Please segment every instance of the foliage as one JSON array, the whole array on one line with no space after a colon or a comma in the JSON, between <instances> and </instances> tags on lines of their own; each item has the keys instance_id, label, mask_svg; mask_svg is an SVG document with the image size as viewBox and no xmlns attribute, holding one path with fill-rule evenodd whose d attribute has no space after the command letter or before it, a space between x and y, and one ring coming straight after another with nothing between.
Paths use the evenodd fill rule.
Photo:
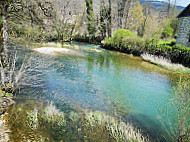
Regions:
<instances>
[{"instance_id":1,"label":"foliage","mask_svg":"<svg viewBox=\"0 0 190 142\"><path fill-rule=\"evenodd\" d=\"M110 116L105 114L105 113L98 111L94 111L96 112L90 112L85 114L85 118L87 122L86 122L87 124L85 125L89 125L94 127L98 127L100 125L104 126L112 137L117 141L127 141L132 142L136 141L139 142L150 141L141 135L140 131L136 130L132 125L127 123L127 124L121 121L119 121L113 117Z\"/></svg>"},{"instance_id":2,"label":"foliage","mask_svg":"<svg viewBox=\"0 0 190 142\"><path fill-rule=\"evenodd\" d=\"M121 41L127 37L132 35L132 32L128 30L122 29L118 29L120 30L115 31L113 38L114 40L118 40Z\"/></svg>"},{"instance_id":3,"label":"foliage","mask_svg":"<svg viewBox=\"0 0 190 142\"><path fill-rule=\"evenodd\" d=\"M38 115L37 117L38 113L38 110L36 109L32 110L34 111L28 112L27 113L27 118L26 122L28 127L32 129L37 129L38 125Z\"/></svg>"},{"instance_id":4,"label":"foliage","mask_svg":"<svg viewBox=\"0 0 190 142\"><path fill-rule=\"evenodd\" d=\"M143 9L142 6L141 6L139 1L137 1L136 5L133 9L132 14L132 22L133 20L132 25L130 29L134 31L137 31L139 27L140 28L141 27L145 19L145 17L143 13Z\"/></svg>"},{"instance_id":5,"label":"foliage","mask_svg":"<svg viewBox=\"0 0 190 142\"><path fill-rule=\"evenodd\" d=\"M154 39L144 41L144 40L134 34L131 35L133 36L128 36L128 34L125 35L127 36L118 36L122 38L119 39L121 40L117 40L120 38L116 38L117 36L114 36L116 37L106 39L104 43L103 42L102 47L107 49L121 51L119 52L124 52L129 54L133 54L134 55L139 56L144 53L148 53L149 54L158 56L162 56L166 58L171 60L171 62L175 63L179 63L185 66L190 67L190 48L179 45L170 46L166 44L158 44L158 41ZM174 45L174 42L170 42L173 43Z\"/></svg>"},{"instance_id":6,"label":"foliage","mask_svg":"<svg viewBox=\"0 0 190 142\"><path fill-rule=\"evenodd\" d=\"M173 34L174 29L169 25L171 24L168 24L164 29L162 33L161 39L162 38L170 38Z\"/></svg>"},{"instance_id":7,"label":"foliage","mask_svg":"<svg viewBox=\"0 0 190 142\"><path fill-rule=\"evenodd\" d=\"M169 125L170 126L165 128L168 130L168 133L171 133L172 137L172 141L179 142L189 142L190 140L190 100L190 81L185 77L180 77L174 85L173 89L175 94L176 95L171 99L167 108L167 111L170 111L170 114L172 114L172 116L167 116L165 117L172 118L168 120Z\"/></svg>"},{"instance_id":8,"label":"foliage","mask_svg":"<svg viewBox=\"0 0 190 142\"><path fill-rule=\"evenodd\" d=\"M43 119L49 123L53 125L58 125L56 126L62 127L66 125L66 122L64 113L60 112L59 111L51 102L50 105L49 105L44 109L44 113L41 115L42 119Z\"/></svg>"},{"instance_id":9,"label":"foliage","mask_svg":"<svg viewBox=\"0 0 190 142\"><path fill-rule=\"evenodd\" d=\"M111 38L107 38L103 44L103 47L110 49L112 49L128 53L131 52L129 53L137 52L134 54L139 54L140 56L139 49L140 51L139 47L144 44L144 43L143 39L138 36L134 33L130 32L132 31L121 29L120 29L115 32L113 37Z\"/></svg>"},{"instance_id":10,"label":"foliage","mask_svg":"<svg viewBox=\"0 0 190 142\"><path fill-rule=\"evenodd\" d=\"M176 141L180 140L180 139L185 142L190 140L190 105L190 81L186 79L181 79L180 77L180 80L179 80L174 88L175 93L175 97L173 98L171 102L175 112L176 112L176 118L174 122L174 123L176 126L174 131L174 135L176 139Z\"/></svg>"},{"instance_id":11,"label":"foliage","mask_svg":"<svg viewBox=\"0 0 190 142\"><path fill-rule=\"evenodd\" d=\"M161 56L157 56L148 54L146 54L145 53L141 55L142 58L147 61L157 65L171 71L178 72L180 74L190 74L190 68L185 67L180 64L175 64L170 62L172 61Z\"/></svg>"},{"instance_id":12,"label":"foliage","mask_svg":"<svg viewBox=\"0 0 190 142\"><path fill-rule=\"evenodd\" d=\"M158 45L175 45L176 44L176 40L173 40L169 41L158 41Z\"/></svg>"}]
</instances>

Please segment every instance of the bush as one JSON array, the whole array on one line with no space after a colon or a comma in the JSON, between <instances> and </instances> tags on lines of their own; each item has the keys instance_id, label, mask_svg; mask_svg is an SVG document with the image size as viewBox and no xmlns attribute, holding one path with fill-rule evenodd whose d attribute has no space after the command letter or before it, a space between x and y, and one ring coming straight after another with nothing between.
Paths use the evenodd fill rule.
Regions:
<instances>
[{"instance_id":1,"label":"bush","mask_svg":"<svg viewBox=\"0 0 190 142\"><path fill-rule=\"evenodd\" d=\"M111 38L107 38L103 44L109 49L117 50L121 51L125 51L126 48L135 49L137 47L142 47L144 43L143 39L139 37L136 33L132 33L131 31L123 29L120 29L115 32L113 37Z\"/></svg>"},{"instance_id":2,"label":"bush","mask_svg":"<svg viewBox=\"0 0 190 142\"><path fill-rule=\"evenodd\" d=\"M122 40L126 38L127 37L132 35L132 32L128 30L122 29L118 29L120 30L115 31L113 38L115 40Z\"/></svg>"},{"instance_id":3,"label":"bush","mask_svg":"<svg viewBox=\"0 0 190 142\"><path fill-rule=\"evenodd\" d=\"M174 45L176 41L168 42L167 43L163 42L159 42L155 39L148 40L144 41L143 39L139 37L134 33L131 32L127 30L119 30L115 32L114 37L110 38L107 38L103 44L103 48L114 50L134 55L139 56L144 53L148 53L149 54L158 56L162 56L172 61L172 63L179 63L185 66L190 67L190 48L179 45Z\"/></svg>"},{"instance_id":4,"label":"bush","mask_svg":"<svg viewBox=\"0 0 190 142\"><path fill-rule=\"evenodd\" d=\"M166 26L163 31L162 34L161 38L168 38L172 36L173 34L174 29L170 26L170 24Z\"/></svg>"}]
</instances>

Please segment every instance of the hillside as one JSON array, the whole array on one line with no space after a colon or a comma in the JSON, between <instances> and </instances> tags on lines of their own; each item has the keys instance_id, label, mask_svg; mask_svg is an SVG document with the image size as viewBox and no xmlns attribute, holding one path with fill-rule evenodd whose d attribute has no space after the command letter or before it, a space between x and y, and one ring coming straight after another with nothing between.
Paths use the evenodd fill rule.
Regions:
<instances>
[{"instance_id":1,"label":"hillside","mask_svg":"<svg viewBox=\"0 0 190 142\"><path fill-rule=\"evenodd\" d=\"M151 0L147 1L149 0L139 0L141 4L142 3L143 3L147 2L157 9L161 7L167 6L169 4L166 2L162 1L158 1L154 0L156 1ZM176 8L180 10L180 9L184 9L186 7L180 6L176 6Z\"/></svg>"}]
</instances>

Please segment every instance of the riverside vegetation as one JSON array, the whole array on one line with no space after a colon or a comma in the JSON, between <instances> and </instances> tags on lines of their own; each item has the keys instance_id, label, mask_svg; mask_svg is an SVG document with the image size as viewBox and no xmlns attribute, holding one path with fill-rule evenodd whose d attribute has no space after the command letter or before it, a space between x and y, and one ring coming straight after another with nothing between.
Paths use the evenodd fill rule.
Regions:
<instances>
[{"instance_id":1,"label":"riverside vegetation","mask_svg":"<svg viewBox=\"0 0 190 142\"><path fill-rule=\"evenodd\" d=\"M183 74L190 74L190 69L184 67L180 65L172 65L172 63L176 63L181 64L187 67L190 67L190 48L179 45L175 45L175 41L170 42L171 45L168 45L166 41L166 43L162 42L158 42L157 40L153 39L149 40L145 40L141 38L137 35L128 30L120 29L115 32L113 37L109 38L108 38L102 43L102 47L110 50L114 50L126 53L135 55L136 56L142 56L144 60L146 60L156 64L167 69L174 71L176 71Z\"/></svg>"}]
</instances>

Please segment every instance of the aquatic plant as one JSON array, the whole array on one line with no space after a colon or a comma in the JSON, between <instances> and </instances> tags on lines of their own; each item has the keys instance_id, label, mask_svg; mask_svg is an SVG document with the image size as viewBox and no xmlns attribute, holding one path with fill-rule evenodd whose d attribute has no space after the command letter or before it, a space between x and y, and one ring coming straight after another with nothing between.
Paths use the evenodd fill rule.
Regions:
<instances>
[{"instance_id":1,"label":"aquatic plant","mask_svg":"<svg viewBox=\"0 0 190 142\"><path fill-rule=\"evenodd\" d=\"M126 141L133 142L131 141L144 142L149 140L143 136L140 132L140 131L136 129L131 125L133 124L125 123L123 122L118 120L115 118L105 114L105 113L98 111L94 111L96 112L92 112L86 113L85 118L88 123L92 126L96 127L97 125L101 125L105 127L109 132L110 136L112 137L117 141Z\"/></svg>"},{"instance_id":2,"label":"aquatic plant","mask_svg":"<svg viewBox=\"0 0 190 142\"><path fill-rule=\"evenodd\" d=\"M67 125L66 124L66 122L64 113L59 111L52 102L44 109L44 110L41 116L42 118L43 119L47 121L49 123L54 124L52 125L56 125L60 127Z\"/></svg>"},{"instance_id":3,"label":"aquatic plant","mask_svg":"<svg viewBox=\"0 0 190 142\"><path fill-rule=\"evenodd\" d=\"M78 121L80 117L76 112L72 111L71 111L69 115L69 119L71 119L73 121Z\"/></svg>"},{"instance_id":4,"label":"aquatic plant","mask_svg":"<svg viewBox=\"0 0 190 142\"><path fill-rule=\"evenodd\" d=\"M183 65L179 64L172 63L171 60L168 59L163 57L164 56L157 56L145 53L140 56L144 59L144 60L152 63L162 67L169 70L177 72L181 74L190 74L190 68L184 67Z\"/></svg>"},{"instance_id":5,"label":"aquatic plant","mask_svg":"<svg viewBox=\"0 0 190 142\"><path fill-rule=\"evenodd\" d=\"M38 110L35 108L33 111L27 112L27 116L26 123L29 128L33 129L37 129L38 127Z\"/></svg>"},{"instance_id":6,"label":"aquatic plant","mask_svg":"<svg viewBox=\"0 0 190 142\"><path fill-rule=\"evenodd\" d=\"M190 96L190 81L188 78L184 77L180 77L175 83L173 89L173 90L175 94L169 101L169 103L166 108L164 107L162 111L162 114L164 114L164 117L160 118L160 122L161 122L163 127L167 133L167 137L165 137L166 142L167 141L180 142L189 142L190 140Z\"/></svg>"},{"instance_id":7,"label":"aquatic plant","mask_svg":"<svg viewBox=\"0 0 190 142\"><path fill-rule=\"evenodd\" d=\"M190 141L190 104L190 80L184 78L180 78L179 80L174 87L175 96L173 98L170 102L170 109L175 112L175 116L176 116L172 123L173 124L175 126L170 128L175 138L175 141L179 141L184 142Z\"/></svg>"}]
</instances>

